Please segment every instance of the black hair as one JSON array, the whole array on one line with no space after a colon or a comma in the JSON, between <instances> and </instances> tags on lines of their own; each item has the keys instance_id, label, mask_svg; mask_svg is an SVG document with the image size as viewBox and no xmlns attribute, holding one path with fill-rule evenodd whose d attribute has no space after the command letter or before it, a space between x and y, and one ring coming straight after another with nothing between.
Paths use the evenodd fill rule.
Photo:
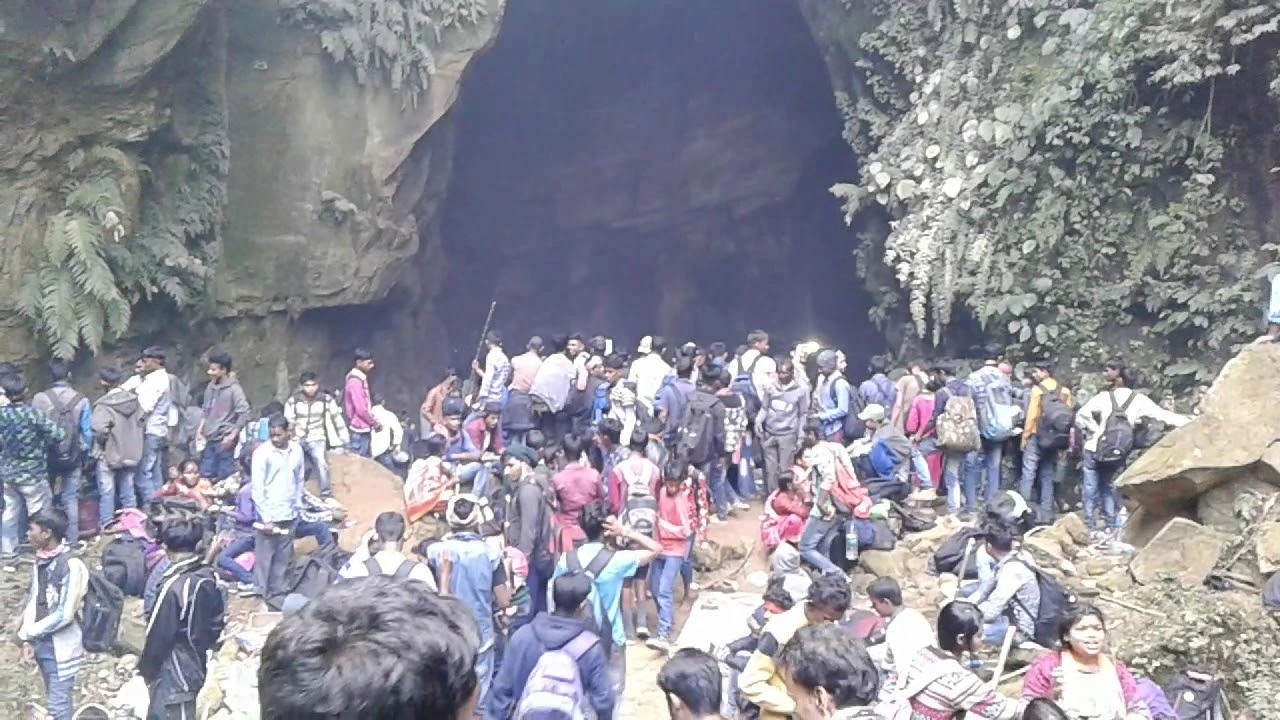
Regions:
<instances>
[{"instance_id":1,"label":"black hair","mask_svg":"<svg viewBox=\"0 0 1280 720\"><path fill-rule=\"evenodd\" d=\"M706 651L695 648L680 648L667 660L659 671L656 682L660 690L667 695L677 697L693 716L698 717L711 715L718 712L722 698L722 676L718 661Z\"/></svg>"},{"instance_id":2,"label":"black hair","mask_svg":"<svg viewBox=\"0 0 1280 720\"><path fill-rule=\"evenodd\" d=\"M595 542L603 538L605 530L604 528L605 522L612 514L604 502L598 500L583 506L578 515L579 524L588 541Z\"/></svg>"},{"instance_id":3,"label":"black hair","mask_svg":"<svg viewBox=\"0 0 1280 720\"><path fill-rule=\"evenodd\" d=\"M944 387L945 384L939 377L935 376L930 378L924 385L925 391L936 393Z\"/></svg>"},{"instance_id":4,"label":"black hair","mask_svg":"<svg viewBox=\"0 0 1280 720\"><path fill-rule=\"evenodd\" d=\"M879 674L865 647L846 630L829 622L800 628L776 655L775 663L797 684L810 691L822 688L829 694L836 709L867 706L874 702L879 689Z\"/></svg>"},{"instance_id":5,"label":"black hair","mask_svg":"<svg viewBox=\"0 0 1280 720\"><path fill-rule=\"evenodd\" d=\"M223 351L215 351L208 354L208 363L211 365L216 365L228 372L232 370L232 359L230 355Z\"/></svg>"},{"instance_id":6,"label":"black hair","mask_svg":"<svg viewBox=\"0 0 1280 720\"><path fill-rule=\"evenodd\" d=\"M556 578L552 583L552 595L556 614L571 616L576 613L589 596L593 585L592 581L585 573L569 573Z\"/></svg>"},{"instance_id":7,"label":"black hair","mask_svg":"<svg viewBox=\"0 0 1280 720\"><path fill-rule=\"evenodd\" d=\"M160 522L159 533L161 544L168 550L174 552L195 553L204 537L204 526L195 519L182 517L178 517Z\"/></svg>"},{"instance_id":8,"label":"black hair","mask_svg":"<svg viewBox=\"0 0 1280 720\"><path fill-rule=\"evenodd\" d=\"M586 347L594 354L603 355L607 347L607 342L605 336L594 336L586 342Z\"/></svg>"},{"instance_id":9,"label":"black hair","mask_svg":"<svg viewBox=\"0 0 1280 720\"><path fill-rule=\"evenodd\" d=\"M286 616L268 637L262 649L258 680L261 717L282 720L322 720L358 716L363 720L453 720L477 693L476 656L479 634L469 611L457 599L423 592L413 584L382 575L350 579L330 587L294 615Z\"/></svg>"},{"instance_id":10,"label":"black hair","mask_svg":"<svg viewBox=\"0 0 1280 720\"><path fill-rule=\"evenodd\" d=\"M1095 605L1087 603L1073 603L1066 608L1059 622L1057 630L1060 645L1065 648L1069 646L1068 636L1073 628L1082 620L1089 617L1096 617L1102 625L1105 633L1106 627L1106 620L1101 610Z\"/></svg>"},{"instance_id":11,"label":"black hair","mask_svg":"<svg viewBox=\"0 0 1280 720\"><path fill-rule=\"evenodd\" d=\"M769 340L769 334L765 331L760 329L756 329L749 332L746 339L748 349L758 343Z\"/></svg>"},{"instance_id":12,"label":"black hair","mask_svg":"<svg viewBox=\"0 0 1280 720\"><path fill-rule=\"evenodd\" d=\"M693 361L690 357L681 355L675 366L675 373L678 378L687 379L691 377L694 367Z\"/></svg>"},{"instance_id":13,"label":"black hair","mask_svg":"<svg viewBox=\"0 0 1280 720\"><path fill-rule=\"evenodd\" d=\"M66 514L61 508L53 507L46 507L30 515L28 519L28 525L36 525L52 533L60 542L67 539L68 518Z\"/></svg>"},{"instance_id":14,"label":"black hair","mask_svg":"<svg viewBox=\"0 0 1280 720\"><path fill-rule=\"evenodd\" d=\"M795 480L794 474L789 470L785 470L780 472L777 478L777 486L780 491L789 491L791 488Z\"/></svg>"},{"instance_id":15,"label":"black hair","mask_svg":"<svg viewBox=\"0 0 1280 720\"><path fill-rule=\"evenodd\" d=\"M533 351L536 353L540 353L544 347L544 343L542 338L538 336L532 336L526 344L526 349Z\"/></svg>"},{"instance_id":16,"label":"black hair","mask_svg":"<svg viewBox=\"0 0 1280 720\"><path fill-rule=\"evenodd\" d=\"M708 347L708 355L714 358L721 357L727 353L727 344L721 341L714 341Z\"/></svg>"},{"instance_id":17,"label":"black hair","mask_svg":"<svg viewBox=\"0 0 1280 720\"><path fill-rule=\"evenodd\" d=\"M762 602L770 603L783 610L789 610L794 606L795 600L785 586L785 578L781 576L777 576L770 580L762 596Z\"/></svg>"},{"instance_id":18,"label":"black hair","mask_svg":"<svg viewBox=\"0 0 1280 720\"><path fill-rule=\"evenodd\" d=\"M493 345L500 346L502 342L501 331L494 329L496 330L491 330L486 334L485 339L486 343Z\"/></svg>"},{"instance_id":19,"label":"black hair","mask_svg":"<svg viewBox=\"0 0 1280 720\"><path fill-rule=\"evenodd\" d=\"M1021 716L1021 720L1070 720L1070 716L1053 701L1047 698L1036 698L1029 701Z\"/></svg>"},{"instance_id":20,"label":"black hair","mask_svg":"<svg viewBox=\"0 0 1280 720\"><path fill-rule=\"evenodd\" d=\"M563 439L561 449L568 460L572 462L577 462L586 448L589 444L589 439L572 434L568 434Z\"/></svg>"},{"instance_id":21,"label":"black hair","mask_svg":"<svg viewBox=\"0 0 1280 720\"><path fill-rule=\"evenodd\" d=\"M502 412L502 403L498 401L485 402L482 408L483 415L493 417L500 417Z\"/></svg>"},{"instance_id":22,"label":"black hair","mask_svg":"<svg viewBox=\"0 0 1280 720\"><path fill-rule=\"evenodd\" d=\"M370 398L370 402L371 406L381 405L384 403L384 399L382 395L378 393L371 393Z\"/></svg>"},{"instance_id":23,"label":"black hair","mask_svg":"<svg viewBox=\"0 0 1280 720\"><path fill-rule=\"evenodd\" d=\"M283 414L275 413L268 417L268 429L278 429L287 430L290 428L290 424Z\"/></svg>"},{"instance_id":24,"label":"black hair","mask_svg":"<svg viewBox=\"0 0 1280 720\"><path fill-rule=\"evenodd\" d=\"M982 632L983 624L982 613L975 604L964 601L953 601L943 606L938 616L937 625L938 642L941 649L954 653L970 650L972 640Z\"/></svg>"},{"instance_id":25,"label":"black hair","mask_svg":"<svg viewBox=\"0 0 1280 720\"><path fill-rule=\"evenodd\" d=\"M811 435L820 440L823 438L822 425L822 421L814 415L805 420L803 427L803 433L806 435Z\"/></svg>"},{"instance_id":26,"label":"black hair","mask_svg":"<svg viewBox=\"0 0 1280 720\"><path fill-rule=\"evenodd\" d=\"M549 347L552 354L565 351L569 338L567 334L558 333L550 336L549 339Z\"/></svg>"},{"instance_id":27,"label":"black hair","mask_svg":"<svg viewBox=\"0 0 1280 720\"><path fill-rule=\"evenodd\" d=\"M628 447L632 450L638 452L642 452L647 448L649 441L649 436L642 428L636 427L633 431L628 443Z\"/></svg>"},{"instance_id":28,"label":"black hair","mask_svg":"<svg viewBox=\"0 0 1280 720\"><path fill-rule=\"evenodd\" d=\"M164 366L167 360L167 356L165 350L158 346L149 346L143 350L140 357L143 359L150 359L157 360L161 366Z\"/></svg>"},{"instance_id":29,"label":"black hair","mask_svg":"<svg viewBox=\"0 0 1280 720\"><path fill-rule=\"evenodd\" d=\"M442 435L434 432L413 444L415 458L424 458L436 456L442 456L447 446L447 439Z\"/></svg>"},{"instance_id":30,"label":"black hair","mask_svg":"<svg viewBox=\"0 0 1280 720\"><path fill-rule=\"evenodd\" d=\"M538 452L546 445L546 436L539 430L534 429L526 432L525 443L526 447Z\"/></svg>"},{"instance_id":31,"label":"black hair","mask_svg":"<svg viewBox=\"0 0 1280 720\"><path fill-rule=\"evenodd\" d=\"M1015 533L1007 524L999 522L989 522L984 525L985 539L988 544L996 550L1005 553L1012 551L1014 542Z\"/></svg>"},{"instance_id":32,"label":"black hair","mask_svg":"<svg viewBox=\"0 0 1280 720\"><path fill-rule=\"evenodd\" d=\"M813 582L809 590L807 601L811 606L843 615L849 608L851 600L850 590L846 580L842 575L834 574L829 574L821 576Z\"/></svg>"},{"instance_id":33,"label":"black hair","mask_svg":"<svg viewBox=\"0 0 1280 720\"><path fill-rule=\"evenodd\" d=\"M474 513L476 503L471 500L464 498L457 498L453 503L453 508L458 519L465 519L471 517Z\"/></svg>"},{"instance_id":34,"label":"black hair","mask_svg":"<svg viewBox=\"0 0 1280 720\"><path fill-rule=\"evenodd\" d=\"M48 363L48 370L52 380L55 382L67 381L70 377L70 363L63 359L55 358Z\"/></svg>"},{"instance_id":35,"label":"black hair","mask_svg":"<svg viewBox=\"0 0 1280 720\"><path fill-rule=\"evenodd\" d=\"M366 348L362 347L357 347L353 352L353 362L358 362L367 360L371 360L375 357L372 352Z\"/></svg>"},{"instance_id":36,"label":"black hair","mask_svg":"<svg viewBox=\"0 0 1280 720\"><path fill-rule=\"evenodd\" d=\"M604 361L605 367L615 370L622 370L626 365L626 358L623 354L615 352L607 356Z\"/></svg>"},{"instance_id":37,"label":"black hair","mask_svg":"<svg viewBox=\"0 0 1280 720\"><path fill-rule=\"evenodd\" d=\"M100 380L110 386L116 386L123 380L123 372L117 366L106 366L101 369L99 373Z\"/></svg>"},{"instance_id":38,"label":"black hair","mask_svg":"<svg viewBox=\"0 0 1280 720\"><path fill-rule=\"evenodd\" d=\"M1004 348L1000 345L996 343L987 343L982 348L983 360L1001 360L1004 353Z\"/></svg>"},{"instance_id":39,"label":"black hair","mask_svg":"<svg viewBox=\"0 0 1280 720\"><path fill-rule=\"evenodd\" d=\"M1047 359L1043 359L1035 362L1033 365L1033 369L1038 369L1052 375L1055 370L1055 363L1051 360Z\"/></svg>"},{"instance_id":40,"label":"black hair","mask_svg":"<svg viewBox=\"0 0 1280 720\"><path fill-rule=\"evenodd\" d=\"M877 578L867 586L866 593L870 599L886 601L895 607L901 607L903 603L901 588L895 578L885 576Z\"/></svg>"},{"instance_id":41,"label":"black hair","mask_svg":"<svg viewBox=\"0 0 1280 720\"><path fill-rule=\"evenodd\" d=\"M259 417L265 418L269 418L275 415L283 415L284 411L284 407L281 402L273 400L267 403L263 408Z\"/></svg>"},{"instance_id":42,"label":"black hair","mask_svg":"<svg viewBox=\"0 0 1280 720\"><path fill-rule=\"evenodd\" d=\"M884 355L876 355L871 358L868 366L871 373L876 374L886 373L889 367L890 362L888 356Z\"/></svg>"},{"instance_id":43,"label":"black hair","mask_svg":"<svg viewBox=\"0 0 1280 720\"><path fill-rule=\"evenodd\" d=\"M616 445L621 445L622 424L614 418L605 418L600 421L596 433L608 439L611 444Z\"/></svg>"},{"instance_id":44,"label":"black hair","mask_svg":"<svg viewBox=\"0 0 1280 720\"><path fill-rule=\"evenodd\" d=\"M789 357L785 357L776 361L776 367L778 372L794 372L795 368L793 360Z\"/></svg>"},{"instance_id":45,"label":"black hair","mask_svg":"<svg viewBox=\"0 0 1280 720\"><path fill-rule=\"evenodd\" d=\"M687 460L683 459L677 454L673 454L667 461L662 469L662 475L664 482L675 481L683 481L687 476L689 472L689 464Z\"/></svg>"},{"instance_id":46,"label":"black hair","mask_svg":"<svg viewBox=\"0 0 1280 720\"><path fill-rule=\"evenodd\" d=\"M311 371L308 371L301 373L299 383L304 384L311 382L317 381L317 374Z\"/></svg>"},{"instance_id":47,"label":"black hair","mask_svg":"<svg viewBox=\"0 0 1280 720\"><path fill-rule=\"evenodd\" d=\"M653 353L660 354L667 348L667 341L665 337L658 335L654 335L650 337L650 348Z\"/></svg>"},{"instance_id":48,"label":"black hair","mask_svg":"<svg viewBox=\"0 0 1280 720\"><path fill-rule=\"evenodd\" d=\"M379 514L375 519L374 528L376 536L382 541L399 543L404 540L406 533L406 522L404 516L398 512L392 511L387 511Z\"/></svg>"}]
</instances>

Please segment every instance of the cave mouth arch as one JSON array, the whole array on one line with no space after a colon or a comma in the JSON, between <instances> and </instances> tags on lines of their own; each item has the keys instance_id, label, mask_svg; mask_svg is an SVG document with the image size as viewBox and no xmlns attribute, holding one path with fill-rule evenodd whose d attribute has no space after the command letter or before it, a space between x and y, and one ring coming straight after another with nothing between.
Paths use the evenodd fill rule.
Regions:
<instances>
[{"instance_id":1,"label":"cave mouth arch","mask_svg":"<svg viewBox=\"0 0 1280 720\"><path fill-rule=\"evenodd\" d=\"M764 327L784 341L815 338L847 348L872 347L878 334L866 318L870 299L856 276L852 250L856 241L827 188L855 176L856 159L844 140L827 70L796 4L774 0L735 0L732 13L723 4L665 0L572 0L552 3L509 3L495 44L468 67L452 117L455 127L453 165L440 224L446 279L436 307L443 319L456 362L468 363L491 300L498 302L494 323L515 350L529 334L572 331L613 336L624 350L645 334L737 344L751 328Z\"/></svg>"}]
</instances>

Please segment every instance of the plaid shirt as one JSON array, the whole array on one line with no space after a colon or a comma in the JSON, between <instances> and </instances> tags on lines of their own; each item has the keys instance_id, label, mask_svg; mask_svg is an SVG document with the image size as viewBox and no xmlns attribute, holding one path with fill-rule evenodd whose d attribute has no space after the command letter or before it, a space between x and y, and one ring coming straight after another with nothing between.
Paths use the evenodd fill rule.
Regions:
<instances>
[{"instance_id":1,"label":"plaid shirt","mask_svg":"<svg viewBox=\"0 0 1280 720\"><path fill-rule=\"evenodd\" d=\"M0 408L0 482L26 485L48 480L48 453L50 448L64 439L65 433L52 420L23 402L16 402Z\"/></svg>"}]
</instances>

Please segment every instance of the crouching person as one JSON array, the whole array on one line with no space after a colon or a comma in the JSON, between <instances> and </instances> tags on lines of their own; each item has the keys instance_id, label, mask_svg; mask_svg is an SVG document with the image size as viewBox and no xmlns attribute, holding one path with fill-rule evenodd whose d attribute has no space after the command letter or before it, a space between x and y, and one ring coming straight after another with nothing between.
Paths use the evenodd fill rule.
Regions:
<instances>
[{"instance_id":1,"label":"crouching person","mask_svg":"<svg viewBox=\"0 0 1280 720\"><path fill-rule=\"evenodd\" d=\"M80 625L77 618L88 587L88 569L81 560L72 556L66 543L67 519L62 509L44 508L29 517L28 538L36 554L36 562L29 593L18 634L22 644L22 656L25 661L36 663L44 682L49 716L54 720L71 720L73 711L73 691L76 673L82 665L85 653Z\"/></svg>"},{"instance_id":2,"label":"crouching person","mask_svg":"<svg viewBox=\"0 0 1280 720\"><path fill-rule=\"evenodd\" d=\"M137 669L149 687L150 703L147 720L194 720L196 716L196 698L206 679L208 652L218 640L225 623L224 601L212 568L202 564L195 553L203 535L203 528L194 520L180 519L163 523L159 537L169 556L179 558L165 571L158 598L150 616L145 644Z\"/></svg>"},{"instance_id":3,"label":"crouching person","mask_svg":"<svg viewBox=\"0 0 1280 720\"><path fill-rule=\"evenodd\" d=\"M788 693L795 702L792 720L851 720L858 718L877 720L881 717L871 706L875 699L879 680L876 668L863 645L845 630L831 624L809 625L799 629L778 654L776 662L784 680Z\"/></svg>"}]
</instances>

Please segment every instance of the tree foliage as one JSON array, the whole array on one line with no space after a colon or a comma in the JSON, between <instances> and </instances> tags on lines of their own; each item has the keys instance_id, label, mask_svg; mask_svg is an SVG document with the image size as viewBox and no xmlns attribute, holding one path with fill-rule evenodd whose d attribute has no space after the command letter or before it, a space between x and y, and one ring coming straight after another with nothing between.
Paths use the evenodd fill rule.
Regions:
<instances>
[{"instance_id":1,"label":"tree foliage","mask_svg":"<svg viewBox=\"0 0 1280 720\"><path fill-rule=\"evenodd\" d=\"M1279 76L1276 4L1265 0L1197 0L1173 3L1043 0L872 0L879 24L861 39L866 56L858 64L863 96L836 98L846 117L846 137L864 157L860 181L832 187L850 216L873 202L894 215L884 254L907 293L915 329L937 343L960 303L994 335L1009 334L1015 353L1055 355L1094 363L1105 353L1131 354L1137 346L1164 360L1162 385L1179 385L1217 372L1214 361L1257 330L1263 289L1257 270L1275 259L1277 246L1262 244L1239 185L1228 181L1246 163L1248 128L1239 117L1242 106L1274 116Z\"/></svg>"},{"instance_id":2,"label":"tree foliage","mask_svg":"<svg viewBox=\"0 0 1280 720\"><path fill-rule=\"evenodd\" d=\"M351 65L360 84L368 83L370 76L383 78L392 90L405 93L408 102L415 106L420 93L427 89L430 77L436 70L435 51L448 31L477 24L488 12L484 0L288 0L282 4L282 16L285 21L317 32L322 48L337 62Z\"/></svg>"}]
</instances>

